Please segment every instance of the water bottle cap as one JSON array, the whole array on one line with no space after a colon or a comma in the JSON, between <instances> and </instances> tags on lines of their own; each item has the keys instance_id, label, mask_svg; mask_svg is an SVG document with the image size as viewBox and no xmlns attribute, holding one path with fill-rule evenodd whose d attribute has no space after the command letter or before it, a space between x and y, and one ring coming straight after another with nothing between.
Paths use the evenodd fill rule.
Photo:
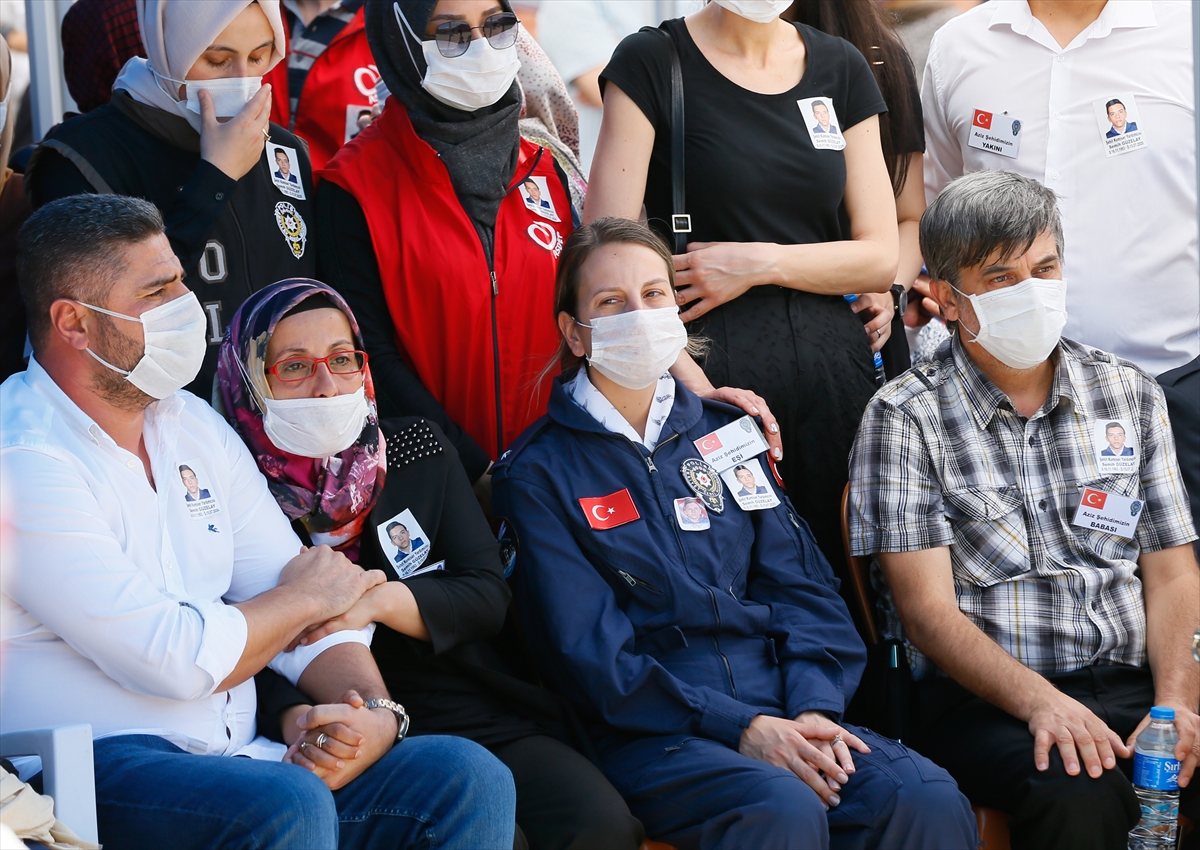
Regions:
<instances>
[{"instance_id":1,"label":"water bottle cap","mask_svg":"<svg viewBox=\"0 0 1200 850\"><path fill-rule=\"evenodd\" d=\"M1150 712L1150 716L1152 720L1162 720L1173 721L1175 718L1175 711L1173 708L1161 706L1153 706Z\"/></svg>"},{"instance_id":2,"label":"water bottle cap","mask_svg":"<svg viewBox=\"0 0 1200 850\"><path fill-rule=\"evenodd\" d=\"M851 303L859 299L857 294L848 294L843 296L844 300Z\"/></svg>"}]
</instances>

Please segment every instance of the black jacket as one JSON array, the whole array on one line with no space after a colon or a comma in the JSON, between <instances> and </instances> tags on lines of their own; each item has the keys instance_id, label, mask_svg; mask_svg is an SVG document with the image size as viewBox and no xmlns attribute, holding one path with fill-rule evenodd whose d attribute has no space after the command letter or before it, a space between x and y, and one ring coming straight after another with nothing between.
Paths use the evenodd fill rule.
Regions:
<instances>
[{"instance_id":1,"label":"black jacket","mask_svg":"<svg viewBox=\"0 0 1200 850\"><path fill-rule=\"evenodd\" d=\"M112 193L140 197L152 202L162 211L169 240L183 267L187 284L195 291L209 318L209 350L200 376L187 388L206 400L211 398L219 345L227 322L248 295L275 281L292 277L315 277L314 193L306 144L279 125L270 124L271 143L295 150L305 199L286 196L271 179L276 166L268 148L252 170L237 182L200 157L199 136L182 117L135 102L125 92L117 92L111 103L64 122L37 150L27 172L26 185L35 209L54 200L80 193Z\"/></svg>"},{"instance_id":2,"label":"black jacket","mask_svg":"<svg viewBox=\"0 0 1200 850\"><path fill-rule=\"evenodd\" d=\"M423 567L444 561L446 568L407 578L432 641L415 640L378 624L371 649L391 696L406 707L411 719L410 734L455 734L491 747L536 734L571 735L558 698L525 678L512 624L505 625L510 599L497 542L481 510L454 447L436 425L420 418L384 420L381 424L387 443L388 466L385 486L362 533L359 563L364 569L382 569L390 580L399 580L391 556L380 543L378 529L409 509L424 533L419 535L431 545ZM312 700L269 669L257 674L259 732L281 741L278 719L284 708Z\"/></svg>"}]
</instances>

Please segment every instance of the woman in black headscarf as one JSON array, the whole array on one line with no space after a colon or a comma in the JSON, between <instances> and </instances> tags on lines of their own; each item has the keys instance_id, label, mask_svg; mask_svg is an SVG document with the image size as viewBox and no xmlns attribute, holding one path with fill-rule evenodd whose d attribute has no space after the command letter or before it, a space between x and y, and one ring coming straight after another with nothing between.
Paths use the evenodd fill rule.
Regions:
<instances>
[{"instance_id":1,"label":"woman in black headscarf","mask_svg":"<svg viewBox=\"0 0 1200 850\"><path fill-rule=\"evenodd\" d=\"M318 177L318 237L321 277L343 294L360 319L366 348L372 359L381 415L420 415L435 421L455 444L472 481L487 484L486 469L521 432L545 412L550 386L544 368L555 359L559 336L552 318L555 270L562 247L577 220L564 175L549 150L520 137L517 34L520 25L506 0L373 0L364 7L367 35L380 75L391 94L380 117L334 157ZM767 431L773 440L772 421L761 399L741 391L715 390L693 366L701 385L682 378L698 394L715 395L767 417Z\"/></svg>"}]
</instances>

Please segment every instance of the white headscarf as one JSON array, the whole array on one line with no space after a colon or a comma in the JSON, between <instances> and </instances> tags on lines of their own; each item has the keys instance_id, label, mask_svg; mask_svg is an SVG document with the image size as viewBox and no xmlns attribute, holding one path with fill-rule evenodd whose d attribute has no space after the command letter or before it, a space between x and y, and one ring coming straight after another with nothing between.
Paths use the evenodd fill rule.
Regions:
<instances>
[{"instance_id":1,"label":"white headscarf","mask_svg":"<svg viewBox=\"0 0 1200 850\"><path fill-rule=\"evenodd\" d=\"M198 132L202 126L200 116L186 108L186 100L177 99L178 86L164 78L182 81L195 63L221 32L252 2L258 2L274 32L275 45L267 67L268 71L285 57L285 38L279 0L137 0L136 5L142 42L148 58L133 57L127 62L114 83L114 90L126 90L137 101L184 117Z\"/></svg>"}]
</instances>

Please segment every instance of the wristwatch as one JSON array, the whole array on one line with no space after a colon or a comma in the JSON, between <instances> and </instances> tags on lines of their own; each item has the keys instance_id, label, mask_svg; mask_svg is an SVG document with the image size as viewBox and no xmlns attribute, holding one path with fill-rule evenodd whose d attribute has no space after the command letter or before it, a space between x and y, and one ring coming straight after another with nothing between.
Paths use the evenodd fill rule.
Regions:
<instances>
[{"instance_id":1,"label":"wristwatch","mask_svg":"<svg viewBox=\"0 0 1200 850\"><path fill-rule=\"evenodd\" d=\"M409 728L410 720L404 707L390 699L374 698L365 702L365 707L369 709L383 708L390 711L396 715L398 723L398 733L394 743L398 744L404 739Z\"/></svg>"},{"instance_id":2,"label":"wristwatch","mask_svg":"<svg viewBox=\"0 0 1200 850\"><path fill-rule=\"evenodd\" d=\"M901 285L895 284L890 289L894 301L894 305L898 314L903 314L906 310L908 302L908 291Z\"/></svg>"}]
</instances>

